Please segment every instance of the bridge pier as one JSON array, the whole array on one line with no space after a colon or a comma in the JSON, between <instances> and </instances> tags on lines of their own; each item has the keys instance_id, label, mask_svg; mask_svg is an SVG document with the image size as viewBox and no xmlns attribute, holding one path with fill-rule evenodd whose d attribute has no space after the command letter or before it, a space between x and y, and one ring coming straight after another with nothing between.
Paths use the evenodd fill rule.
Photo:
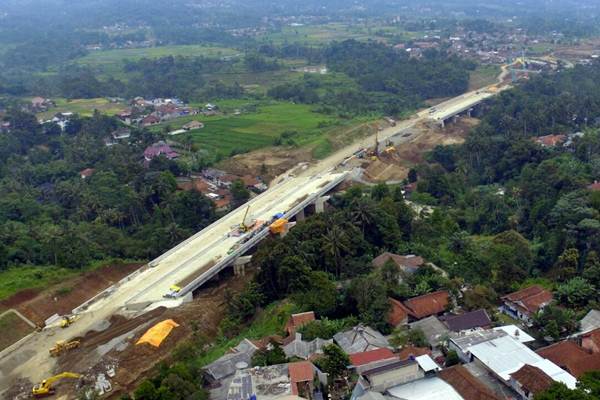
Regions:
<instances>
[{"instance_id":1,"label":"bridge pier","mask_svg":"<svg viewBox=\"0 0 600 400\"><path fill-rule=\"evenodd\" d=\"M316 213L320 213L324 212L325 207L325 203L330 199L330 196L323 196L317 198L315 204L315 209Z\"/></svg>"},{"instance_id":2,"label":"bridge pier","mask_svg":"<svg viewBox=\"0 0 600 400\"><path fill-rule=\"evenodd\" d=\"M249 256L242 256L237 258L233 263L234 275L237 276L245 276L245 266L249 263L251 262L252 257L251 255Z\"/></svg>"},{"instance_id":3,"label":"bridge pier","mask_svg":"<svg viewBox=\"0 0 600 400\"><path fill-rule=\"evenodd\" d=\"M471 108L467 110L467 116L470 118L472 116L473 108Z\"/></svg>"},{"instance_id":4,"label":"bridge pier","mask_svg":"<svg viewBox=\"0 0 600 400\"><path fill-rule=\"evenodd\" d=\"M303 209L301 209L296 215L295 217L297 222L304 221L305 219L305 210Z\"/></svg>"}]
</instances>

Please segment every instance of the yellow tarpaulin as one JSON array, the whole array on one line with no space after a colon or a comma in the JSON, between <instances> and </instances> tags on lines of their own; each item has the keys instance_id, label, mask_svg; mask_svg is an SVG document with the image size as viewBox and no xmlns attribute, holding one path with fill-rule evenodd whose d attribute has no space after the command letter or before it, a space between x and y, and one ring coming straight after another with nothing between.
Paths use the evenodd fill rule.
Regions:
<instances>
[{"instance_id":1,"label":"yellow tarpaulin","mask_svg":"<svg viewBox=\"0 0 600 400\"><path fill-rule=\"evenodd\" d=\"M169 319L158 323L152 327L137 341L136 345L147 343L155 347L159 347L164 340L170 333L172 329L179 326L176 322L171 319Z\"/></svg>"}]
</instances>

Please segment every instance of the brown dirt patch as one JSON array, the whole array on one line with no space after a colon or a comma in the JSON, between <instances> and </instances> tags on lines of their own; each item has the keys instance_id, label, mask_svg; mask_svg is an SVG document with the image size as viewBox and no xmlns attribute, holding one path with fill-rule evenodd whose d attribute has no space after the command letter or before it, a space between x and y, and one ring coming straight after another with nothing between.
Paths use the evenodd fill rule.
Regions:
<instances>
[{"instance_id":1,"label":"brown dirt patch","mask_svg":"<svg viewBox=\"0 0 600 400\"><path fill-rule=\"evenodd\" d=\"M232 174L243 176L249 174L255 176L262 176L265 181L270 181L275 177L285 172L302 162L307 162L312 159L311 150L306 148L294 149L272 148L258 150L243 154L237 155L219 163L218 167ZM266 170L266 175L263 170L263 164Z\"/></svg>"},{"instance_id":2,"label":"brown dirt patch","mask_svg":"<svg viewBox=\"0 0 600 400\"><path fill-rule=\"evenodd\" d=\"M382 153L376 161L369 162L364 165L365 171L364 175L366 179L374 182L397 181L405 179L410 168L424 161L424 155L438 145L447 145L463 143L470 130L479 123L479 120L472 118L461 118L455 123L449 124L443 129L435 127L430 127L424 124L420 124L416 127L416 131L412 136L412 140L396 146L396 151L389 153Z\"/></svg>"},{"instance_id":3,"label":"brown dirt patch","mask_svg":"<svg viewBox=\"0 0 600 400\"><path fill-rule=\"evenodd\" d=\"M32 327L29 325L13 312L8 312L0 318L0 351L15 343L33 331Z\"/></svg>"},{"instance_id":4,"label":"brown dirt patch","mask_svg":"<svg viewBox=\"0 0 600 400\"><path fill-rule=\"evenodd\" d=\"M110 366L116 366L116 377L110 378L113 388L109 398L118 399L120 395L134 390L141 381L152 374L152 370L157 363L170 357L174 349L180 344L184 343L196 334L206 338L211 341L216 337L219 324L224 315L225 287L237 293L241 291L247 281L252 277L252 272L244 277L229 277L200 291L192 302L173 309L160 308L131 319L127 319L121 316L113 316L110 321L110 326L104 330L88 332L82 339L80 347L60 356L57 363L56 371L66 370L83 373L90 379L100 373L105 373ZM181 326L174 328L158 349L147 344L137 345L134 344L152 325L166 319L173 319ZM113 344L118 343L115 347L103 355L98 351L108 343Z\"/></svg>"},{"instance_id":5,"label":"brown dirt patch","mask_svg":"<svg viewBox=\"0 0 600 400\"><path fill-rule=\"evenodd\" d=\"M45 320L56 313L60 315L71 313L72 310L97 294L139 268L142 264L124 264L120 265L110 265L102 267L48 288L42 291L29 289L19 292L7 299L0 302L0 306L8 308L15 308L36 324L43 325Z\"/></svg>"}]
</instances>

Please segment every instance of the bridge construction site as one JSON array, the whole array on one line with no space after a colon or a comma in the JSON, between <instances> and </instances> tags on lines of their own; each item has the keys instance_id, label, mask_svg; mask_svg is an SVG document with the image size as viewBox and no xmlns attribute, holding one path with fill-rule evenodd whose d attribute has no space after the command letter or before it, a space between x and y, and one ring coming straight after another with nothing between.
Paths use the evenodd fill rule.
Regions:
<instances>
[{"instance_id":1,"label":"bridge construction site","mask_svg":"<svg viewBox=\"0 0 600 400\"><path fill-rule=\"evenodd\" d=\"M48 320L45 328L32 334L0 352L0 395L18 381L24 379L31 383L39 382L57 373L57 361L73 352L90 351L86 338L92 332L100 332L118 326L129 327L105 338L110 343L123 335L133 335L155 319L142 319L130 326L126 320L132 318L147 318L143 315L162 315L163 310L177 307L191 300L194 293L226 268L233 266L239 271L242 265L250 260L245 255L267 236L284 234L295 222L303 219L307 209L316 212L322 211L330 193L344 181L358 177L351 163L378 142L375 152L384 151L387 144L398 146L411 140L410 132L418 124L433 124L440 128L461 113L467 113L508 86L492 86L459 96L419 112L409 119L397 122L379 132L376 137L365 138L312 165L303 165L280 177L272 187L191 237L77 307L70 314L73 322L61 328L62 315ZM51 357L48 352L51 348L57 357ZM107 345L98 339L98 346Z\"/></svg>"}]
</instances>

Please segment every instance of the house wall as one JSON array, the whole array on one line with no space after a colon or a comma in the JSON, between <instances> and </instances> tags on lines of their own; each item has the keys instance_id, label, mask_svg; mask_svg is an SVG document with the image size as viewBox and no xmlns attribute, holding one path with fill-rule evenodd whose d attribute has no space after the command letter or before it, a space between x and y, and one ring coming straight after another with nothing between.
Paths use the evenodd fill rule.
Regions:
<instances>
[{"instance_id":1,"label":"house wall","mask_svg":"<svg viewBox=\"0 0 600 400\"><path fill-rule=\"evenodd\" d=\"M533 400L534 394L530 392L526 392L522 387L520 383L513 378L511 378L508 383L509 386L518 394L520 399L525 400Z\"/></svg>"},{"instance_id":2,"label":"house wall","mask_svg":"<svg viewBox=\"0 0 600 400\"><path fill-rule=\"evenodd\" d=\"M418 364L414 363L415 364L410 364L400 368L369 376L372 390L380 392L383 392L391 387L423 378L424 374L422 370L420 370Z\"/></svg>"},{"instance_id":3,"label":"house wall","mask_svg":"<svg viewBox=\"0 0 600 400\"><path fill-rule=\"evenodd\" d=\"M449 341L448 342L448 347L450 350L454 350L457 354L462 362L467 363L471 362L472 360L471 354L469 352L465 352L457 345L451 340Z\"/></svg>"}]
</instances>

